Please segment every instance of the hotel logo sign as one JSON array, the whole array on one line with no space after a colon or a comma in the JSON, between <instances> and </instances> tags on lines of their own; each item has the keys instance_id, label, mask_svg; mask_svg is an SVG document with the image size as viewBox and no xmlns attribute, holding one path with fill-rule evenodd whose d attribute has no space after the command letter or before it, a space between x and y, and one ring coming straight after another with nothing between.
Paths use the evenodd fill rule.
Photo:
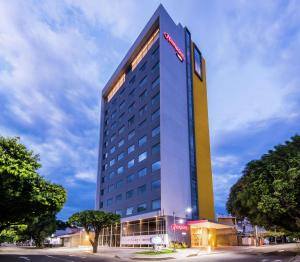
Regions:
<instances>
[{"instance_id":1,"label":"hotel logo sign","mask_svg":"<svg viewBox=\"0 0 300 262\"><path fill-rule=\"evenodd\" d=\"M164 37L174 49L176 53L177 56L182 63L185 59L185 56L181 50L177 45L175 42L167 32L165 32L163 33Z\"/></svg>"}]
</instances>

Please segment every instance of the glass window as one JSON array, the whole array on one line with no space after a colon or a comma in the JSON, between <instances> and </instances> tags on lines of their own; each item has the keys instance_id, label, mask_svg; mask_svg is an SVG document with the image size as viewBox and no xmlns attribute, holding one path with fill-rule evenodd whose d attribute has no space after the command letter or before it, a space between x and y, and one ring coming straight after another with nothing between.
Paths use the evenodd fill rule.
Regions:
<instances>
[{"instance_id":1,"label":"glass window","mask_svg":"<svg viewBox=\"0 0 300 262\"><path fill-rule=\"evenodd\" d=\"M133 84L135 82L136 76L135 75L130 79L129 84Z\"/></svg>"},{"instance_id":2,"label":"glass window","mask_svg":"<svg viewBox=\"0 0 300 262\"><path fill-rule=\"evenodd\" d=\"M134 194L134 190L130 190L126 192L126 199L128 199L132 198Z\"/></svg>"},{"instance_id":3,"label":"glass window","mask_svg":"<svg viewBox=\"0 0 300 262\"><path fill-rule=\"evenodd\" d=\"M113 171L109 173L109 179L111 179L115 176L115 172Z\"/></svg>"},{"instance_id":4,"label":"glass window","mask_svg":"<svg viewBox=\"0 0 300 262\"><path fill-rule=\"evenodd\" d=\"M155 154L160 152L160 143L158 143L152 146L152 154Z\"/></svg>"},{"instance_id":5,"label":"glass window","mask_svg":"<svg viewBox=\"0 0 300 262\"><path fill-rule=\"evenodd\" d=\"M132 175L128 175L127 178L127 182L130 183L134 181L134 174L130 174Z\"/></svg>"},{"instance_id":6,"label":"glass window","mask_svg":"<svg viewBox=\"0 0 300 262\"><path fill-rule=\"evenodd\" d=\"M127 164L128 168L132 168L134 165L134 159L131 160L127 162L129 163Z\"/></svg>"},{"instance_id":7,"label":"glass window","mask_svg":"<svg viewBox=\"0 0 300 262\"><path fill-rule=\"evenodd\" d=\"M146 191L146 184L143 185L138 187L137 190L138 195L144 194Z\"/></svg>"},{"instance_id":8,"label":"glass window","mask_svg":"<svg viewBox=\"0 0 300 262\"><path fill-rule=\"evenodd\" d=\"M123 152L119 154L118 157L118 161L119 161L124 158L125 154L124 152Z\"/></svg>"},{"instance_id":9,"label":"glass window","mask_svg":"<svg viewBox=\"0 0 300 262\"><path fill-rule=\"evenodd\" d=\"M147 119L145 119L139 123L139 128L141 128L145 127L145 126Z\"/></svg>"},{"instance_id":10,"label":"glass window","mask_svg":"<svg viewBox=\"0 0 300 262\"><path fill-rule=\"evenodd\" d=\"M143 116L147 111L147 107L145 104L144 106L140 108L139 113L140 116Z\"/></svg>"},{"instance_id":11,"label":"glass window","mask_svg":"<svg viewBox=\"0 0 300 262\"><path fill-rule=\"evenodd\" d=\"M143 152L143 153L139 155L138 160L138 162L140 162L146 159L147 157L147 152Z\"/></svg>"},{"instance_id":12,"label":"glass window","mask_svg":"<svg viewBox=\"0 0 300 262\"><path fill-rule=\"evenodd\" d=\"M143 80L142 78L140 82L139 81L139 86L142 86L146 83L147 79L147 74L144 78L143 76Z\"/></svg>"},{"instance_id":13,"label":"glass window","mask_svg":"<svg viewBox=\"0 0 300 262\"><path fill-rule=\"evenodd\" d=\"M109 199L107 199L107 206L111 206L113 203L113 199L111 198Z\"/></svg>"},{"instance_id":14,"label":"glass window","mask_svg":"<svg viewBox=\"0 0 300 262\"><path fill-rule=\"evenodd\" d=\"M115 163L115 159L111 159L113 160L110 160L110 166L113 166Z\"/></svg>"},{"instance_id":15,"label":"glass window","mask_svg":"<svg viewBox=\"0 0 300 262\"><path fill-rule=\"evenodd\" d=\"M118 180L120 181L117 181L115 185L116 189L117 189L121 188L123 184L123 180Z\"/></svg>"},{"instance_id":16,"label":"glass window","mask_svg":"<svg viewBox=\"0 0 300 262\"><path fill-rule=\"evenodd\" d=\"M154 112L153 112L151 117L153 122L155 120L158 118L159 118L160 114L160 110L159 109L157 110Z\"/></svg>"},{"instance_id":17,"label":"glass window","mask_svg":"<svg viewBox=\"0 0 300 262\"><path fill-rule=\"evenodd\" d=\"M155 137L156 135L160 134L160 126L155 127L157 128L152 129L152 137Z\"/></svg>"},{"instance_id":18,"label":"glass window","mask_svg":"<svg viewBox=\"0 0 300 262\"><path fill-rule=\"evenodd\" d=\"M135 149L135 145L130 145L132 146L129 146L127 151L129 155L132 151L133 153Z\"/></svg>"},{"instance_id":19,"label":"glass window","mask_svg":"<svg viewBox=\"0 0 300 262\"><path fill-rule=\"evenodd\" d=\"M145 100L147 95L147 90L146 90L142 92L139 97L140 101L141 102Z\"/></svg>"},{"instance_id":20,"label":"glass window","mask_svg":"<svg viewBox=\"0 0 300 262\"><path fill-rule=\"evenodd\" d=\"M116 148L115 147L114 145L110 150L111 155L113 153L114 153Z\"/></svg>"},{"instance_id":21,"label":"glass window","mask_svg":"<svg viewBox=\"0 0 300 262\"><path fill-rule=\"evenodd\" d=\"M125 130L125 126L121 126L123 127L120 127L118 132L119 134L119 135L123 133Z\"/></svg>"},{"instance_id":22,"label":"glass window","mask_svg":"<svg viewBox=\"0 0 300 262\"><path fill-rule=\"evenodd\" d=\"M101 183L104 183L105 181L105 176L102 176L101 179Z\"/></svg>"},{"instance_id":23,"label":"glass window","mask_svg":"<svg viewBox=\"0 0 300 262\"><path fill-rule=\"evenodd\" d=\"M160 63L158 61L152 68L151 70L154 71L158 68L159 68Z\"/></svg>"},{"instance_id":24,"label":"glass window","mask_svg":"<svg viewBox=\"0 0 300 262\"><path fill-rule=\"evenodd\" d=\"M116 197L116 202L120 202L122 199L122 194L118 194Z\"/></svg>"},{"instance_id":25,"label":"glass window","mask_svg":"<svg viewBox=\"0 0 300 262\"><path fill-rule=\"evenodd\" d=\"M151 101L152 105L156 105L154 104L159 103L160 97L160 93L159 92L154 96L152 97Z\"/></svg>"},{"instance_id":26,"label":"glass window","mask_svg":"<svg viewBox=\"0 0 300 262\"><path fill-rule=\"evenodd\" d=\"M134 210L134 208L132 207L128 207L126 210L126 215L132 215Z\"/></svg>"},{"instance_id":27,"label":"glass window","mask_svg":"<svg viewBox=\"0 0 300 262\"><path fill-rule=\"evenodd\" d=\"M135 134L135 130L132 130L128 135L128 140L132 139L133 138Z\"/></svg>"},{"instance_id":28,"label":"glass window","mask_svg":"<svg viewBox=\"0 0 300 262\"><path fill-rule=\"evenodd\" d=\"M123 100L119 106L119 109L122 110L123 109L125 105L125 101ZM124 88L123 90L125 90Z\"/></svg>"},{"instance_id":29,"label":"glass window","mask_svg":"<svg viewBox=\"0 0 300 262\"><path fill-rule=\"evenodd\" d=\"M147 208L146 203L141 203L143 204L139 204L137 207L137 212L141 212L146 210Z\"/></svg>"},{"instance_id":30,"label":"glass window","mask_svg":"<svg viewBox=\"0 0 300 262\"><path fill-rule=\"evenodd\" d=\"M147 136L142 136L144 137L140 138L138 142L139 146L142 146L146 144L147 140Z\"/></svg>"},{"instance_id":31,"label":"glass window","mask_svg":"<svg viewBox=\"0 0 300 262\"><path fill-rule=\"evenodd\" d=\"M117 210L116 209L115 214L122 216L122 210L120 209L121 210Z\"/></svg>"},{"instance_id":32,"label":"glass window","mask_svg":"<svg viewBox=\"0 0 300 262\"><path fill-rule=\"evenodd\" d=\"M116 111L112 112L111 118L114 119L116 115Z\"/></svg>"},{"instance_id":33,"label":"glass window","mask_svg":"<svg viewBox=\"0 0 300 262\"><path fill-rule=\"evenodd\" d=\"M128 125L129 127L133 125L134 124L134 120L135 118L133 115L128 121Z\"/></svg>"},{"instance_id":34,"label":"glass window","mask_svg":"<svg viewBox=\"0 0 300 262\"><path fill-rule=\"evenodd\" d=\"M153 182L152 180L151 186L151 190L155 190L160 188L160 180L154 180Z\"/></svg>"},{"instance_id":35,"label":"glass window","mask_svg":"<svg viewBox=\"0 0 300 262\"><path fill-rule=\"evenodd\" d=\"M194 48L194 70L195 72L200 78L202 81L202 61L201 54L197 47L195 45Z\"/></svg>"},{"instance_id":36,"label":"glass window","mask_svg":"<svg viewBox=\"0 0 300 262\"><path fill-rule=\"evenodd\" d=\"M128 96L131 97L133 96L135 92L135 88L133 88L130 92Z\"/></svg>"},{"instance_id":37,"label":"glass window","mask_svg":"<svg viewBox=\"0 0 300 262\"><path fill-rule=\"evenodd\" d=\"M111 129L114 129L116 126L116 122L115 122L111 125Z\"/></svg>"},{"instance_id":38,"label":"glass window","mask_svg":"<svg viewBox=\"0 0 300 262\"><path fill-rule=\"evenodd\" d=\"M133 102L128 108L128 112L131 113L135 110L134 109L135 103Z\"/></svg>"},{"instance_id":39,"label":"glass window","mask_svg":"<svg viewBox=\"0 0 300 262\"><path fill-rule=\"evenodd\" d=\"M102 171L105 171L107 168L107 164L106 164L102 166Z\"/></svg>"},{"instance_id":40,"label":"glass window","mask_svg":"<svg viewBox=\"0 0 300 262\"><path fill-rule=\"evenodd\" d=\"M101 200L100 204L100 208L103 208L103 202Z\"/></svg>"},{"instance_id":41,"label":"glass window","mask_svg":"<svg viewBox=\"0 0 300 262\"><path fill-rule=\"evenodd\" d=\"M142 71L144 71L146 67L147 63L147 62L148 61L144 62L142 66L141 66L139 70Z\"/></svg>"},{"instance_id":42,"label":"glass window","mask_svg":"<svg viewBox=\"0 0 300 262\"><path fill-rule=\"evenodd\" d=\"M124 167L122 166L117 169L117 174L122 174L124 171Z\"/></svg>"},{"instance_id":43,"label":"glass window","mask_svg":"<svg viewBox=\"0 0 300 262\"><path fill-rule=\"evenodd\" d=\"M104 189L101 189L100 191L100 195L103 196L104 194Z\"/></svg>"},{"instance_id":44,"label":"glass window","mask_svg":"<svg viewBox=\"0 0 300 262\"><path fill-rule=\"evenodd\" d=\"M158 85L159 85L160 81L160 77L158 77L152 82L151 87L154 88Z\"/></svg>"},{"instance_id":45,"label":"glass window","mask_svg":"<svg viewBox=\"0 0 300 262\"><path fill-rule=\"evenodd\" d=\"M153 200L151 204L152 204L151 207L152 205L152 210L160 209L161 207L161 200L159 199L155 199L157 200Z\"/></svg>"},{"instance_id":46,"label":"glass window","mask_svg":"<svg viewBox=\"0 0 300 262\"><path fill-rule=\"evenodd\" d=\"M120 148L123 144L124 146L124 139L123 139L119 141L118 145Z\"/></svg>"},{"instance_id":47,"label":"glass window","mask_svg":"<svg viewBox=\"0 0 300 262\"><path fill-rule=\"evenodd\" d=\"M139 179L141 177L143 177L147 175L147 169L145 168L142 169L138 171L138 175Z\"/></svg>"},{"instance_id":48,"label":"glass window","mask_svg":"<svg viewBox=\"0 0 300 262\"><path fill-rule=\"evenodd\" d=\"M122 120L124 118L125 114L124 112L119 115L119 120Z\"/></svg>"},{"instance_id":49,"label":"glass window","mask_svg":"<svg viewBox=\"0 0 300 262\"><path fill-rule=\"evenodd\" d=\"M152 172L154 172L158 170L160 170L161 165L160 167L160 161L158 161L152 164Z\"/></svg>"},{"instance_id":50,"label":"glass window","mask_svg":"<svg viewBox=\"0 0 300 262\"><path fill-rule=\"evenodd\" d=\"M108 154L106 153L104 154L103 155L103 160L105 160L108 156Z\"/></svg>"},{"instance_id":51,"label":"glass window","mask_svg":"<svg viewBox=\"0 0 300 262\"><path fill-rule=\"evenodd\" d=\"M112 192L114 189L114 185L109 185L108 188L108 192Z\"/></svg>"},{"instance_id":52,"label":"glass window","mask_svg":"<svg viewBox=\"0 0 300 262\"><path fill-rule=\"evenodd\" d=\"M159 51L159 45L156 49L155 47L155 50L153 50L152 54L151 54L153 58L156 57Z\"/></svg>"}]
</instances>

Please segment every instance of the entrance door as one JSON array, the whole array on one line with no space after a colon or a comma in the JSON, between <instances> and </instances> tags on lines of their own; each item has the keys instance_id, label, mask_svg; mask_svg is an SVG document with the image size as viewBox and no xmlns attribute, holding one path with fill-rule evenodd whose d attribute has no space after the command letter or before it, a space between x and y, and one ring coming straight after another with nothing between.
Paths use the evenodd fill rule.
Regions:
<instances>
[{"instance_id":1,"label":"entrance door","mask_svg":"<svg viewBox=\"0 0 300 262\"><path fill-rule=\"evenodd\" d=\"M196 228L191 228L191 247L201 247L202 245L202 228L194 227Z\"/></svg>"}]
</instances>

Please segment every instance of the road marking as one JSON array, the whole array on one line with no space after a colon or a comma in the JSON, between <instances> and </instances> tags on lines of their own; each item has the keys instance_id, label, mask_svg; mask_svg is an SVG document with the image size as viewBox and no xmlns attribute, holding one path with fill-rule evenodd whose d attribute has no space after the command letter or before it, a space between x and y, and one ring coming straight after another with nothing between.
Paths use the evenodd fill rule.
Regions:
<instances>
[{"instance_id":1,"label":"road marking","mask_svg":"<svg viewBox=\"0 0 300 262\"><path fill-rule=\"evenodd\" d=\"M24 256L20 256L19 258L29 261L31 260L29 258Z\"/></svg>"}]
</instances>

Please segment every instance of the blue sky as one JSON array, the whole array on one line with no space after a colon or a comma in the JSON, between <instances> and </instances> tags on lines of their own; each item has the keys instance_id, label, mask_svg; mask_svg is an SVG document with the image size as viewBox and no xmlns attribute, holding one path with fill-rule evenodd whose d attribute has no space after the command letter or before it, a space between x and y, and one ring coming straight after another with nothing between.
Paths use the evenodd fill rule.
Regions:
<instances>
[{"instance_id":1,"label":"blue sky","mask_svg":"<svg viewBox=\"0 0 300 262\"><path fill-rule=\"evenodd\" d=\"M0 1L0 135L21 137L21 141L41 156L42 168L39 172L49 180L63 185L68 190L68 199L64 208L59 214L59 218L66 219L74 212L83 209L94 208L97 162L97 145L98 145L100 97L101 90L141 30L158 6L160 1L131 0L121 1L79 1L75 0L43 1ZM185 1L171 0L173 1L161 1L175 22L187 26L206 59L213 173L216 212L220 214L225 213L225 205L230 187L239 177L244 166L248 161L258 158L276 144L283 142L300 130L300 1L201 1L197 0Z\"/></svg>"}]
</instances>

